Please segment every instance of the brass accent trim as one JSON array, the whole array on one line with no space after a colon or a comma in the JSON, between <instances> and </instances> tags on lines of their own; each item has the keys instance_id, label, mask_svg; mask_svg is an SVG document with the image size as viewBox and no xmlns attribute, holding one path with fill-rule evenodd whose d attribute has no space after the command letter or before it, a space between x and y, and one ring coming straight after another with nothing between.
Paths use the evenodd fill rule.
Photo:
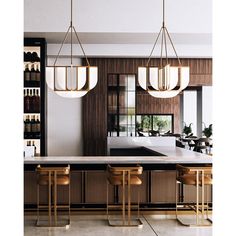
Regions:
<instances>
[{"instance_id":1,"label":"brass accent trim","mask_svg":"<svg viewBox=\"0 0 236 236\"><path fill-rule=\"evenodd\" d=\"M69 227L70 223L70 168L69 164L67 167L41 167L39 164L36 169L37 177L37 215L36 226L43 227ZM64 184L68 186L68 200L69 204L62 204L58 205L57 202L57 176L60 175L69 176L69 183ZM48 178L48 204L40 204L40 176L44 176L43 177L47 176ZM57 210L61 208L62 209L68 209L68 219L66 220L61 221L60 218L58 221L58 212ZM40 209L47 209L48 211L48 220L40 220ZM54 220L52 223L52 211ZM52 193L53 191L53 195L52 197Z\"/></svg>"}]
</instances>

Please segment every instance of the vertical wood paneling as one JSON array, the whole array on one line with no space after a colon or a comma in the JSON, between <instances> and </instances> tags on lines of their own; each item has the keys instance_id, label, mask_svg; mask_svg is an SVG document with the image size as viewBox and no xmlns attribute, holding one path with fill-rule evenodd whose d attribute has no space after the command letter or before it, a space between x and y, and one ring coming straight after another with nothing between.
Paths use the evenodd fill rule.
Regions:
<instances>
[{"instance_id":1,"label":"vertical wood paneling","mask_svg":"<svg viewBox=\"0 0 236 236\"><path fill-rule=\"evenodd\" d=\"M98 82L95 88L83 97L83 127L84 149L84 155L106 155L107 143L107 78L109 73L120 74L122 73L127 74L137 74L138 66L145 66L148 59L133 59L125 58L127 59L117 58L90 58L90 64L94 66L98 66ZM137 91L137 113L156 114L160 113L165 114L174 114L174 131L179 132L180 107L179 106L180 100L179 96L169 99L161 99L155 98L149 95L144 91ZM189 85L191 86L212 85L212 59L186 59L180 59L183 66L190 66L190 81ZM160 60L158 59L152 59L149 65L160 65ZM170 59L170 63L173 65L178 65L177 59Z\"/></svg>"}]
</instances>

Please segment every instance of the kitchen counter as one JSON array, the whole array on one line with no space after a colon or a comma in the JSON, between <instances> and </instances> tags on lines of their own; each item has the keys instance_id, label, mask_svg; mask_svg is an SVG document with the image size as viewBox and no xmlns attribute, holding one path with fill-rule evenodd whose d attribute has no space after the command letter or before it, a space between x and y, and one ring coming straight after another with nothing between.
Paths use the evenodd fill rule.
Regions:
<instances>
[{"instance_id":1,"label":"kitchen counter","mask_svg":"<svg viewBox=\"0 0 236 236\"><path fill-rule=\"evenodd\" d=\"M36 206L36 186L37 179L35 169L38 164L49 166L57 166L70 164L71 170L71 187L73 203L70 207L77 209L85 209L89 208L104 209L106 205L106 192L107 164L120 165L129 165L140 164L144 171L141 177L143 181L141 195L141 208L148 209L175 209L175 192L176 164L181 164L191 166L208 166L212 164L212 157L208 155L176 147L158 146L160 147L145 146L150 152L154 152L155 156L69 156L52 156L28 158L24 158L25 182L25 190L24 195L25 209L34 209ZM115 203L118 202L120 190L116 189L113 196L110 200ZM191 190L186 190L185 195L191 200Z\"/></svg>"},{"instance_id":2,"label":"kitchen counter","mask_svg":"<svg viewBox=\"0 0 236 236\"><path fill-rule=\"evenodd\" d=\"M50 156L42 157L24 158L24 164L132 164L136 163L141 164L197 164L212 164L212 157L208 155L201 153L191 151L183 148L175 147L159 146L161 147L144 147L158 153L165 155L163 156Z\"/></svg>"}]
</instances>

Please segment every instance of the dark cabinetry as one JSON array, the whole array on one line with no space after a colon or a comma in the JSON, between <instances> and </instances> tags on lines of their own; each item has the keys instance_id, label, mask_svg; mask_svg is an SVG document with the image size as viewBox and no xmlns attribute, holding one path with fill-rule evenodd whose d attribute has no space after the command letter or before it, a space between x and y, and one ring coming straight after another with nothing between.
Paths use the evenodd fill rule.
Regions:
<instances>
[{"instance_id":1,"label":"dark cabinetry","mask_svg":"<svg viewBox=\"0 0 236 236\"><path fill-rule=\"evenodd\" d=\"M46 105L45 92L45 61L46 43L45 39L41 38L24 38L24 65L23 82L24 86L23 90L24 102L23 114L24 124L24 146L35 146L35 155L42 156L46 155L46 140L45 136L46 130L46 110L45 103Z\"/></svg>"}]
</instances>

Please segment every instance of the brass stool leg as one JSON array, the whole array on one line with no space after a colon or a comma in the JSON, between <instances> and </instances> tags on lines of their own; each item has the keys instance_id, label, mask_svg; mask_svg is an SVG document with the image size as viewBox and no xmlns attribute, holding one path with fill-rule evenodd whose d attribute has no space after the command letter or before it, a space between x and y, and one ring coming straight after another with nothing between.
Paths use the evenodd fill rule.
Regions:
<instances>
[{"instance_id":1,"label":"brass stool leg","mask_svg":"<svg viewBox=\"0 0 236 236\"><path fill-rule=\"evenodd\" d=\"M140 202L140 186L138 186L138 218L140 218L140 210L139 206Z\"/></svg>"},{"instance_id":2,"label":"brass stool leg","mask_svg":"<svg viewBox=\"0 0 236 236\"><path fill-rule=\"evenodd\" d=\"M196 223L198 226L199 222L199 173L197 170L196 176L197 180L196 178L196 186L197 184L196 189L197 192L196 193Z\"/></svg>"},{"instance_id":3,"label":"brass stool leg","mask_svg":"<svg viewBox=\"0 0 236 236\"><path fill-rule=\"evenodd\" d=\"M48 189L48 208L49 222L49 226L51 226L51 172L49 172L49 176Z\"/></svg>"},{"instance_id":4,"label":"brass stool leg","mask_svg":"<svg viewBox=\"0 0 236 236\"><path fill-rule=\"evenodd\" d=\"M109 194L108 190L109 192L108 188L109 188L108 184L109 184L107 180L106 191L106 204L107 202L106 206L106 210L107 220L109 218L108 215L108 204Z\"/></svg>"},{"instance_id":5,"label":"brass stool leg","mask_svg":"<svg viewBox=\"0 0 236 236\"><path fill-rule=\"evenodd\" d=\"M176 190L175 188L175 193L176 197L175 195L176 199L175 198L176 201L176 208L175 215L176 213L176 218L177 220L178 210L178 183L177 180L175 186Z\"/></svg>"},{"instance_id":6,"label":"brass stool leg","mask_svg":"<svg viewBox=\"0 0 236 236\"><path fill-rule=\"evenodd\" d=\"M202 171L202 224L204 220L204 214L205 216L204 210L205 206L204 201L204 196L205 198L204 193L204 184L205 186L204 179L204 171Z\"/></svg>"},{"instance_id":7,"label":"brass stool leg","mask_svg":"<svg viewBox=\"0 0 236 236\"><path fill-rule=\"evenodd\" d=\"M209 212L208 209L209 211L208 204L208 186L206 186L206 215L208 220L209 216Z\"/></svg>"},{"instance_id":8,"label":"brass stool leg","mask_svg":"<svg viewBox=\"0 0 236 236\"><path fill-rule=\"evenodd\" d=\"M56 227L57 224L57 179L56 170L54 173L54 223Z\"/></svg>"},{"instance_id":9,"label":"brass stool leg","mask_svg":"<svg viewBox=\"0 0 236 236\"><path fill-rule=\"evenodd\" d=\"M130 172L128 172L128 223L130 226L131 211L131 190L130 187L131 189L130 180Z\"/></svg>"},{"instance_id":10,"label":"brass stool leg","mask_svg":"<svg viewBox=\"0 0 236 236\"><path fill-rule=\"evenodd\" d=\"M122 196L122 212L123 226L125 223L125 172L123 172L123 176L122 187L123 191Z\"/></svg>"},{"instance_id":11,"label":"brass stool leg","mask_svg":"<svg viewBox=\"0 0 236 236\"><path fill-rule=\"evenodd\" d=\"M39 184L37 184L37 225L39 221Z\"/></svg>"},{"instance_id":12,"label":"brass stool leg","mask_svg":"<svg viewBox=\"0 0 236 236\"><path fill-rule=\"evenodd\" d=\"M71 205L71 198L70 194L71 196L70 189L70 183L69 181L68 189L69 193L68 194L69 200L68 198L69 206L69 223L70 225L71 217L71 211L70 207ZM71 178L70 177L70 179L71 179Z\"/></svg>"}]
</instances>

